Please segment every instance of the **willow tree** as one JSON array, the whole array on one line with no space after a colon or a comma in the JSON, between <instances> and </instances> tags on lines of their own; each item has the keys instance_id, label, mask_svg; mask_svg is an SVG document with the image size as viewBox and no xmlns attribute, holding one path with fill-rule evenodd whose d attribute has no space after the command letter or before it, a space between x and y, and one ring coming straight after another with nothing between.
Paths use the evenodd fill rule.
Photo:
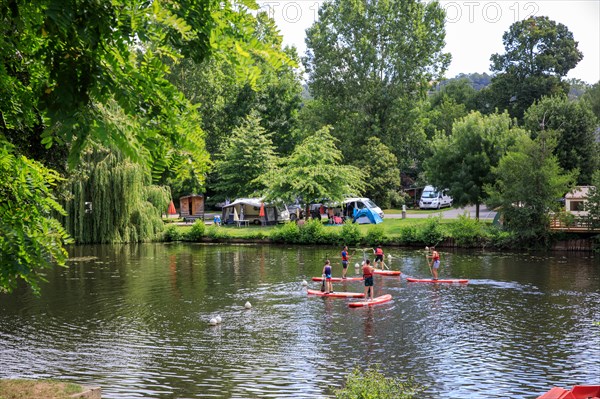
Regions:
<instances>
[{"instance_id":1,"label":"willow tree","mask_svg":"<svg viewBox=\"0 0 600 399\"><path fill-rule=\"evenodd\" d=\"M166 187L152 185L148 168L123 158L116 153L103 149L93 149L85 152L78 172L69 181L71 195L65 202L65 209L68 213L63 222L67 230L78 243L110 243L150 241L163 229L162 214L166 212L170 199L170 190Z\"/></svg>"}]
</instances>

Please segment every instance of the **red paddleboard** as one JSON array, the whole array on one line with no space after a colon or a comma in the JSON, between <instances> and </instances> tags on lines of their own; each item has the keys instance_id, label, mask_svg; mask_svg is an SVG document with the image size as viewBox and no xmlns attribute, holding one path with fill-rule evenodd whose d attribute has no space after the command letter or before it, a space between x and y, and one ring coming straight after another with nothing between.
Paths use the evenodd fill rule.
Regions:
<instances>
[{"instance_id":1,"label":"red paddleboard","mask_svg":"<svg viewBox=\"0 0 600 399\"><path fill-rule=\"evenodd\" d=\"M352 281L361 281L364 279L361 277L348 277L345 279L343 279L339 277L332 277L331 280L333 282ZM312 281L321 281L324 279L321 277L312 277Z\"/></svg>"},{"instance_id":2,"label":"red paddleboard","mask_svg":"<svg viewBox=\"0 0 600 399\"><path fill-rule=\"evenodd\" d=\"M329 297L346 298L364 298L364 293L342 292L338 292L330 293L322 292L319 290L314 290L308 289L307 292L309 295L313 295Z\"/></svg>"},{"instance_id":3,"label":"red paddleboard","mask_svg":"<svg viewBox=\"0 0 600 399\"><path fill-rule=\"evenodd\" d=\"M468 283L469 279L436 279L438 280L431 279L424 279L410 278L405 279L409 282L431 283L459 283L464 284Z\"/></svg>"},{"instance_id":4,"label":"red paddleboard","mask_svg":"<svg viewBox=\"0 0 600 399\"><path fill-rule=\"evenodd\" d=\"M402 274L401 271L387 270L383 270L375 269L374 272L374 274L376 274L390 276L398 276Z\"/></svg>"},{"instance_id":5,"label":"red paddleboard","mask_svg":"<svg viewBox=\"0 0 600 399\"><path fill-rule=\"evenodd\" d=\"M387 302L391 300L392 296L390 294L386 294L375 298L371 301L361 301L351 302L349 303L349 307L361 307L370 306Z\"/></svg>"}]
</instances>

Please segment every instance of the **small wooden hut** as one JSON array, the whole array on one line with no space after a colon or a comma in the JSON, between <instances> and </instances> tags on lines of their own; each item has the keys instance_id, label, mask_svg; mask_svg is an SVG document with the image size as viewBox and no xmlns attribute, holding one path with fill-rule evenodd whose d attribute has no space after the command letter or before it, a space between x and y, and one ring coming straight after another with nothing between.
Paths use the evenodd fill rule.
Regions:
<instances>
[{"instance_id":1,"label":"small wooden hut","mask_svg":"<svg viewBox=\"0 0 600 399\"><path fill-rule=\"evenodd\" d=\"M180 216L186 221L190 221L194 220L198 218L204 218L204 196L201 194L193 194L181 197L180 198Z\"/></svg>"}]
</instances>

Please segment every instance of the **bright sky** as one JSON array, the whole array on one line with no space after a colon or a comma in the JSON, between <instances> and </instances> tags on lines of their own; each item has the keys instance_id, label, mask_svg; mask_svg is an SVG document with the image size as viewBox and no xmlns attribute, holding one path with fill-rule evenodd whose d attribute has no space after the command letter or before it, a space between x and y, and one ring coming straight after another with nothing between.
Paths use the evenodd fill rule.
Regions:
<instances>
[{"instance_id":1,"label":"bright sky","mask_svg":"<svg viewBox=\"0 0 600 399\"><path fill-rule=\"evenodd\" d=\"M495 53L503 53L502 36L514 22L532 16L547 16L552 20L566 25L573 34L579 49L584 55L583 59L566 77L577 78L592 84L600 81L600 0L547 0L525 1L518 0L474 1L457 1L439 0L440 4L446 11L446 51L452 53L452 62L445 77L453 77L460 73L489 72L490 56ZM318 9L324 0L257 0L261 10L269 11L274 18L284 38L284 44L296 46L300 55L304 55L306 48L304 40L305 30L316 20Z\"/></svg>"}]
</instances>

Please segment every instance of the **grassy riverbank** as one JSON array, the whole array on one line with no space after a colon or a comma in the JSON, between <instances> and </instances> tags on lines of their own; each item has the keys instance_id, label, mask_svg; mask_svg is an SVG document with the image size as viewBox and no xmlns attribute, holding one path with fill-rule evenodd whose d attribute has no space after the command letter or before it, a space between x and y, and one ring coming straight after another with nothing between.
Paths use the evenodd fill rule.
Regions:
<instances>
[{"instance_id":1,"label":"grassy riverbank","mask_svg":"<svg viewBox=\"0 0 600 399\"><path fill-rule=\"evenodd\" d=\"M36 399L40 398L49 399L66 399L75 394L83 392L83 387L79 385L75 384L56 381L44 380L5 379L0 381L0 399Z\"/></svg>"},{"instance_id":2,"label":"grassy riverbank","mask_svg":"<svg viewBox=\"0 0 600 399\"><path fill-rule=\"evenodd\" d=\"M440 217L431 216L427 218L384 219L383 223L376 225L359 225L348 222L342 225L332 225L324 224L317 220L310 220L301 225L290 223L274 226L251 226L247 227L219 226L206 226L200 220L191 226L171 225L167 227L162 237L164 241L245 240L258 240L279 243L302 244L330 244L365 245L372 246L377 244L407 246L454 245L464 247L486 247L507 248L515 245L517 240L509 233L503 231L487 222L481 222L462 215L455 219L444 219Z\"/></svg>"}]
</instances>

